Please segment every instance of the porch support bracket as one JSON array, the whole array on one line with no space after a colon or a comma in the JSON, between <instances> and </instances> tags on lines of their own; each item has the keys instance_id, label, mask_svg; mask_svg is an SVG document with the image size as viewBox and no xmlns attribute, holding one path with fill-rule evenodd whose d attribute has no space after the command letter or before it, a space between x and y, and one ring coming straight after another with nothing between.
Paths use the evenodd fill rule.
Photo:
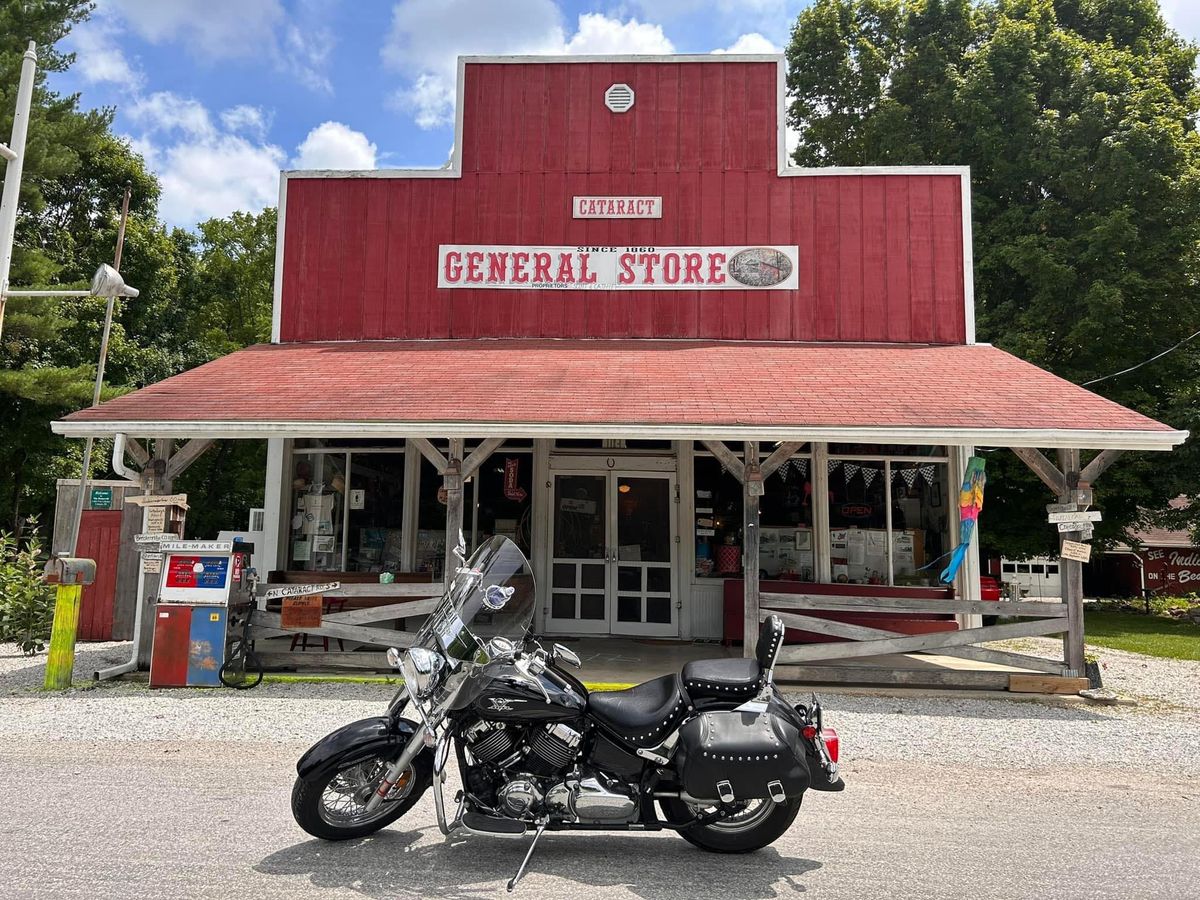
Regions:
<instances>
[{"instance_id":1,"label":"porch support bracket","mask_svg":"<svg viewBox=\"0 0 1200 900\"><path fill-rule=\"evenodd\" d=\"M191 439L174 453L167 464L167 478L173 480L181 474L205 452L216 443L214 439Z\"/></svg>"}]
</instances>

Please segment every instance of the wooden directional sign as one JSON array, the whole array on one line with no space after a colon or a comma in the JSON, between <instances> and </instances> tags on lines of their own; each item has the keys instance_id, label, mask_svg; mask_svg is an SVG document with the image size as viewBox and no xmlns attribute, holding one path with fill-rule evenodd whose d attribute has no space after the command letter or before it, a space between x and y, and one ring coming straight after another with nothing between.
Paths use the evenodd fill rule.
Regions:
<instances>
[{"instance_id":1,"label":"wooden directional sign","mask_svg":"<svg viewBox=\"0 0 1200 900\"><path fill-rule=\"evenodd\" d=\"M125 498L125 504L153 507L151 506L177 506L187 509L187 493L168 495L132 495Z\"/></svg>"},{"instance_id":2,"label":"wooden directional sign","mask_svg":"<svg viewBox=\"0 0 1200 900\"><path fill-rule=\"evenodd\" d=\"M168 532L154 532L150 533L143 533L134 535L134 542L138 545L149 545L158 544L168 541L174 541L178 540L178 535Z\"/></svg>"},{"instance_id":3,"label":"wooden directional sign","mask_svg":"<svg viewBox=\"0 0 1200 900\"><path fill-rule=\"evenodd\" d=\"M1062 558L1082 562L1089 562L1091 553L1091 545L1072 541L1064 541L1061 548L1060 554Z\"/></svg>"},{"instance_id":4,"label":"wooden directional sign","mask_svg":"<svg viewBox=\"0 0 1200 900\"><path fill-rule=\"evenodd\" d=\"M1102 520L1102 515L1100 511L1096 510L1085 511L1052 513L1048 514L1048 522L1054 524L1068 522L1084 523L1089 522L1098 522Z\"/></svg>"},{"instance_id":5,"label":"wooden directional sign","mask_svg":"<svg viewBox=\"0 0 1200 900\"><path fill-rule=\"evenodd\" d=\"M340 582L328 582L330 583L289 585L271 588L262 595L264 599L274 599L290 597L298 597L324 593L340 589Z\"/></svg>"},{"instance_id":6,"label":"wooden directional sign","mask_svg":"<svg viewBox=\"0 0 1200 900\"><path fill-rule=\"evenodd\" d=\"M1090 537L1093 532L1093 525L1089 522L1061 522L1057 524L1057 529L1059 533L1063 533L1078 532Z\"/></svg>"},{"instance_id":7,"label":"wooden directional sign","mask_svg":"<svg viewBox=\"0 0 1200 900\"><path fill-rule=\"evenodd\" d=\"M1075 512L1079 510L1079 505L1075 503L1054 503L1046 505L1045 509L1048 514L1065 513Z\"/></svg>"}]
</instances>

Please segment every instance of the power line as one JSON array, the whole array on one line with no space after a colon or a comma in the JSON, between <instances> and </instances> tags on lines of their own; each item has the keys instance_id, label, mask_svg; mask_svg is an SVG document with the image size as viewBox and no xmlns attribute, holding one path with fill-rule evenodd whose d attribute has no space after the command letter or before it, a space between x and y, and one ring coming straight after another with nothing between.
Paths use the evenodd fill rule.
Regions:
<instances>
[{"instance_id":1,"label":"power line","mask_svg":"<svg viewBox=\"0 0 1200 900\"><path fill-rule=\"evenodd\" d=\"M1200 330L1183 339L1173 346L1152 357L1126 369L1082 383L1081 386L1088 386L1120 376L1136 370L1167 355L1200 335Z\"/></svg>"}]
</instances>

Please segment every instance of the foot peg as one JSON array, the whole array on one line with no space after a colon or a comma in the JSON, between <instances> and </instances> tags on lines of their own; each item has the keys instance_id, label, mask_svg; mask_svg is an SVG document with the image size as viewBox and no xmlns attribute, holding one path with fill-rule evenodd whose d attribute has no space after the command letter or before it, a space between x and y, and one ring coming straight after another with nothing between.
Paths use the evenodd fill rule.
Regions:
<instances>
[{"instance_id":1,"label":"foot peg","mask_svg":"<svg viewBox=\"0 0 1200 900\"><path fill-rule=\"evenodd\" d=\"M532 856L538 842L546 827L544 820L537 825L536 832L532 841L522 862L515 875L509 881L507 885L507 891L511 893L523 876L530 859Z\"/></svg>"}]
</instances>

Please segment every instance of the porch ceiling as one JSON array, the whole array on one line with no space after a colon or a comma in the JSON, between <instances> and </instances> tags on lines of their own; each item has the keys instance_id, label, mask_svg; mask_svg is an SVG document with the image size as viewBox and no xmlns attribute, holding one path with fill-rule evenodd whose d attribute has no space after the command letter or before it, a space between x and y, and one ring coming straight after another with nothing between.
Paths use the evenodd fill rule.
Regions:
<instances>
[{"instance_id":1,"label":"porch ceiling","mask_svg":"<svg viewBox=\"0 0 1200 900\"><path fill-rule=\"evenodd\" d=\"M69 436L126 434L222 438L391 436L400 437L629 437L665 439L804 440L886 443L1145 449L1170 450L1188 435L1094 394L989 345L874 345L628 340L486 340L276 344L254 346L51 424L55 432Z\"/></svg>"}]
</instances>

